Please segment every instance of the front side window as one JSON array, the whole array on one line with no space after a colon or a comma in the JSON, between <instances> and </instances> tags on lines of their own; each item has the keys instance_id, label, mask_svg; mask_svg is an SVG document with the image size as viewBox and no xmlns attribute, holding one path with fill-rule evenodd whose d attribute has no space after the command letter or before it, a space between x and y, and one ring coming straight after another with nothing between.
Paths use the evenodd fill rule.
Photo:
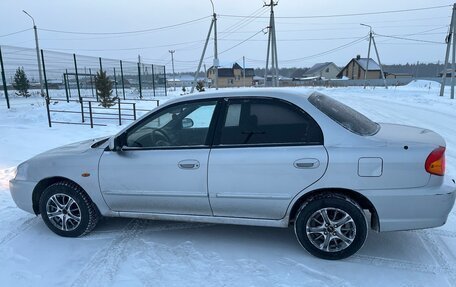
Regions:
<instances>
[{"instance_id":1,"label":"front side window","mask_svg":"<svg viewBox=\"0 0 456 287\"><path fill-rule=\"evenodd\" d=\"M184 103L165 108L161 111L144 120L127 132L126 139L126 145L129 147L150 148L163 147L181 147L202 146L206 146L206 140L214 111L217 103L216 101L209 101L207 102L202 102Z\"/></svg>"},{"instance_id":2,"label":"front side window","mask_svg":"<svg viewBox=\"0 0 456 287\"><path fill-rule=\"evenodd\" d=\"M295 106L280 100L268 99L233 99L228 102L220 133L219 145L307 145L316 145L323 144L323 135L321 130L317 123L306 113Z\"/></svg>"}]
</instances>

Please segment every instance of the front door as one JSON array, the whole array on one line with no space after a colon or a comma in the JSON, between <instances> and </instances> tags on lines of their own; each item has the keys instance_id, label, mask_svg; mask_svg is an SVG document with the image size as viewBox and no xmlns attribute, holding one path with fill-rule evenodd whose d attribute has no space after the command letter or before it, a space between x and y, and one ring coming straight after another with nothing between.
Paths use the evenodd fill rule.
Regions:
<instances>
[{"instance_id":1,"label":"front door","mask_svg":"<svg viewBox=\"0 0 456 287\"><path fill-rule=\"evenodd\" d=\"M107 151L102 155L99 166L99 178L101 191L108 205L114 211L201 215L212 215L208 199L207 182L207 171L208 165L210 129L213 124L212 118L218 102L206 100L174 105L164 108L140 121L129 129L123 136L125 145L121 152Z\"/></svg>"}]
</instances>

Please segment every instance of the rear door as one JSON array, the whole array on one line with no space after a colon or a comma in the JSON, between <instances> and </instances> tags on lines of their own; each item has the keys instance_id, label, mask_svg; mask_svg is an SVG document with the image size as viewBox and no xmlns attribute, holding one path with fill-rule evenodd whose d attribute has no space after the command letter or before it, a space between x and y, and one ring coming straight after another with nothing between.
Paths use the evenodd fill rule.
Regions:
<instances>
[{"instance_id":1,"label":"rear door","mask_svg":"<svg viewBox=\"0 0 456 287\"><path fill-rule=\"evenodd\" d=\"M226 100L209 158L208 188L211 206L215 216L228 216L250 218L277 219L283 218L292 199L295 195L321 178L325 172L328 161L327 152L323 145L323 135L319 126L307 113L291 103L271 98L237 98Z\"/></svg>"}]
</instances>

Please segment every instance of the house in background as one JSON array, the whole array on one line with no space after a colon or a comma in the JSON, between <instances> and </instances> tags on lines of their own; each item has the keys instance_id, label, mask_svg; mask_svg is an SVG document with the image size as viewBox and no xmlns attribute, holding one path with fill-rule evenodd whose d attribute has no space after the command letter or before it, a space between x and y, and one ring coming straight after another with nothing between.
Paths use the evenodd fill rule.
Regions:
<instances>
[{"instance_id":1,"label":"house in background","mask_svg":"<svg viewBox=\"0 0 456 287\"><path fill-rule=\"evenodd\" d=\"M395 73L385 72L385 78L390 79L409 79L413 78L413 75L408 73Z\"/></svg>"},{"instance_id":2,"label":"house in background","mask_svg":"<svg viewBox=\"0 0 456 287\"><path fill-rule=\"evenodd\" d=\"M241 87L245 86L249 87L253 85L254 69L252 68L245 68L245 83L244 80L244 70L239 64L235 63L230 67L218 67L218 79L217 83L219 88L232 87ZM214 65L208 69L207 74L211 88L215 86L215 73L216 71Z\"/></svg>"},{"instance_id":3,"label":"house in background","mask_svg":"<svg viewBox=\"0 0 456 287\"><path fill-rule=\"evenodd\" d=\"M451 78L452 76L453 70L451 68L447 68L446 72L446 76L447 78ZM444 70L443 70L439 72L437 76L440 77L442 77L444 73ZM455 73L456 75L456 70Z\"/></svg>"},{"instance_id":4,"label":"house in background","mask_svg":"<svg viewBox=\"0 0 456 287\"><path fill-rule=\"evenodd\" d=\"M365 74L368 67L367 74L367 79L380 79L382 78L380 66L372 59L362 58L358 55L357 57L352 59L339 73L336 78L348 77L347 78L356 80L360 79L364 79ZM367 63L369 63L368 66L367 68Z\"/></svg>"},{"instance_id":5,"label":"house in background","mask_svg":"<svg viewBox=\"0 0 456 287\"><path fill-rule=\"evenodd\" d=\"M332 62L326 62L324 63L318 63L314 65L304 73L303 77L306 78L312 77L316 77L328 79L332 79L336 78L339 73L341 69L336 65Z\"/></svg>"}]
</instances>

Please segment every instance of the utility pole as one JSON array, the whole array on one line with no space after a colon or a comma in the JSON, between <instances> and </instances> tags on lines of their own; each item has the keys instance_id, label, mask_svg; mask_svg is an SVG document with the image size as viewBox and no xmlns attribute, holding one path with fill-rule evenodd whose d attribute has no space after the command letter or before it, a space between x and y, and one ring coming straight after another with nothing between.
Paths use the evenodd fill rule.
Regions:
<instances>
[{"instance_id":1,"label":"utility pole","mask_svg":"<svg viewBox=\"0 0 456 287\"><path fill-rule=\"evenodd\" d=\"M452 16L449 29L448 34L446 37L447 48L446 51L445 62L444 69L442 75L442 81L440 91L440 96L443 96L446 82L446 78L449 61L450 49L452 44L451 43L453 40L452 59L451 84L451 99L454 99L454 89L455 67L455 53L456 55L455 48L455 41L456 41L454 36L455 30L456 4L456 2L453 6Z\"/></svg>"},{"instance_id":2,"label":"utility pole","mask_svg":"<svg viewBox=\"0 0 456 287\"><path fill-rule=\"evenodd\" d=\"M197 71L195 72L193 84L190 93L193 93L196 85L197 83L197 77L198 77L205 54L212 30L214 27L214 52L213 67L215 70L215 86L217 91L218 89L218 73L219 61L218 57L217 40L217 14L216 16L214 5L212 0L210 0L211 2L212 7L213 15L211 23L206 39L205 43L199 63L197 69Z\"/></svg>"},{"instance_id":3,"label":"utility pole","mask_svg":"<svg viewBox=\"0 0 456 287\"><path fill-rule=\"evenodd\" d=\"M269 30L268 37L268 41L266 61L264 85L266 86L268 74L269 56L271 53L271 83L273 87L278 87L279 85L278 65L277 52L275 23L274 12L274 7L279 3L271 0L269 4L264 3L263 7L270 7L270 19L268 29Z\"/></svg>"},{"instance_id":4,"label":"utility pole","mask_svg":"<svg viewBox=\"0 0 456 287\"><path fill-rule=\"evenodd\" d=\"M366 24L360 23L360 25L365 26L370 28L369 35L369 41L368 54L366 64L366 70L364 74L364 89L366 88L367 82L367 76L369 69L370 55L371 45L373 43L376 54L381 73L382 79L383 79L385 88L388 89L388 88L385 76L379 55L374 36L374 33L371 26Z\"/></svg>"},{"instance_id":5,"label":"utility pole","mask_svg":"<svg viewBox=\"0 0 456 287\"><path fill-rule=\"evenodd\" d=\"M243 86L246 87L245 76L245 56L243 56Z\"/></svg>"},{"instance_id":6,"label":"utility pole","mask_svg":"<svg viewBox=\"0 0 456 287\"><path fill-rule=\"evenodd\" d=\"M41 60L40 55L39 41L38 40L37 27L35 23L34 18L28 13L24 10L22 10L23 12L24 13L32 19L34 32L35 36L36 50L37 56L38 70L40 85L40 90L41 96L45 97L43 81L42 68Z\"/></svg>"},{"instance_id":7,"label":"utility pole","mask_svg":"<svg viewBox=\"0 0 456 287\"><path fill-rule=\"evenodd\" d=\"M369 35L369 42L367 58L366 70L364 74L364 89L366 89L367 83L367 77L369 65L370 54L372 38L372 27L368 25L360 23L362 24L359 25L365 26L370 28Z\"/></svg>"},{"instance_id":8,"label":"utility pole","mask_svg":"<svg viewBox=\"0 0 456 287\"><path fill-rule=\"evenodd\" d=\"M175 50L169 50L169 52L171 55L172 65L173 79L174 91L176 91L175 73L174 66L174 59L173 55L175 52Z\"/></svg>"}]
</instances>

